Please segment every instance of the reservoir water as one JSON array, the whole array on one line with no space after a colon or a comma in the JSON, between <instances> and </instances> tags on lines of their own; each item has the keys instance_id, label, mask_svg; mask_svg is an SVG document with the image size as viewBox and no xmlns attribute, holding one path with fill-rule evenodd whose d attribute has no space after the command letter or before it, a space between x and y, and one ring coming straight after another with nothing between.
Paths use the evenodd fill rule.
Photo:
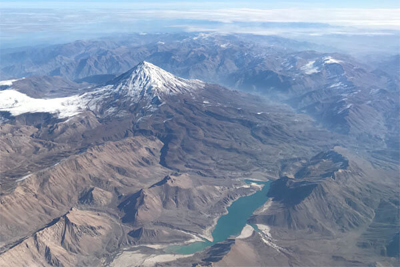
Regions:
<instances>
[{"instance_id":1,"label":"reservoir water","mask_svg":"<svg viewBox=\"0 0 400 267\"><path fill-rule=\"evenodd\" d=\"M206 240L199 242L195 242L187 245L179 246L171 246L166 249L166 252L180 254L191 254L204 249L217 243L225 240L229 237L239 235L254 211L263 205L268 199L267 195L270 186L270 182L265 182L249 180L245 180L246 183L255 183L263 185L262 189L251 195L242 197L233 202L227 209L228 213L220 217L212 233L213 242Z\"/></svg>"}]
</instances>

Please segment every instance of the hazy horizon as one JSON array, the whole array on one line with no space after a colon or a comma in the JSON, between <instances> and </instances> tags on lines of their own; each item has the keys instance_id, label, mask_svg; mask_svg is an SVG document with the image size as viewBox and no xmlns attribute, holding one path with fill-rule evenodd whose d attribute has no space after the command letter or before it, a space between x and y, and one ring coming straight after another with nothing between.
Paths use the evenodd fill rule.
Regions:
<instances>
[{"instance_id":1,"label":"hazy horizon","mask_svg":"<svg viewBox=\"0 0 400 267\"><path fill-rule=\"evenodd\" d=\"M320 36L372 36L382 38L399 36L400 24L398 16L400 12L400 1L339 1L331 2L308 0L300 3L287 1L276 3L272 1L254 1L250 3L242 1L208 1L200 3L193 1L178 1L174 2L162 1L120 1L113 2L101 1L1 1L0 6L1 15L0 20L0 41L2 49L7 48L35 45L63 43L81 39L90 39L109 36L113 34L126 34L134 32L146 32L150 33L167 32L209 32L232 33L250 33L262 35L276 35L291 38L314 38Z\"/></svg>"}]
</instances>

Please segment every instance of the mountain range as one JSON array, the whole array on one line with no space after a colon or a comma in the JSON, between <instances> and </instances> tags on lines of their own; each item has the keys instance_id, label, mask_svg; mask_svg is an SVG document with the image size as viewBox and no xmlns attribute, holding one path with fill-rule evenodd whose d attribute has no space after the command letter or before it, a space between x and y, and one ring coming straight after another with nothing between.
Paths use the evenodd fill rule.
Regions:
<instances>
[{"instance_id":1,"label":"mountain range","mask_svg":"<svg viewBox=\"0 0 400 267\"><path fill-rule=\"evenodd\" d=\"M267 96L271 100L288 103L297 111L307 113L330 130L346 134L350 132L364 139L384 142L389 139L390 146L397 142L395 137L399 123L397 114L399 93L399 79L394 70L399 69L399 58L395 56L369 65L361 63L347 55L338 53L333 48L316 46L311 43L294 41L280 37L232 34L225 35L209 33L183 34L160 34L132 35L109 39L101 39L93 41L78 41L67 44L34 49L34 54L28 49L5 51L1 52L0 77L4 79L38 75L60 76L70 81L87 82L98 84L106 83L144 60L151 62L176 75L186 78L195 78L207 82L219 84L229 88ZM368 119L372 123L365 123Z\"/></svg>"},{"instance_id":2,"label":"mountain range","mask_svg":"<svg viewBox=\"0 0 400 267\"><path fill-rule=\"evenodd\" d=\"M145 266L258 266L267 264L275 266L398 266L399 190L398 186L399 78L381 68L374 69L344 55L325 51L303 51L307 49L328 49L281 38L265 38L243 35L183 34L179 35L134 36L114 41L82 41L39 50L35 56L25 50L2 53L1 74L9 79L0 82L0 162L1 168L0 199L0 265L25 266L33 263L43 266L131 266L132 262ZM193 254L181 255L168 252L168 247L212 239L212 229L234 201L259 191L259 185L244 180L270 182L269 200L255 211L247 222L259 230L233 237Z\"/></svg>"}]
</instances>

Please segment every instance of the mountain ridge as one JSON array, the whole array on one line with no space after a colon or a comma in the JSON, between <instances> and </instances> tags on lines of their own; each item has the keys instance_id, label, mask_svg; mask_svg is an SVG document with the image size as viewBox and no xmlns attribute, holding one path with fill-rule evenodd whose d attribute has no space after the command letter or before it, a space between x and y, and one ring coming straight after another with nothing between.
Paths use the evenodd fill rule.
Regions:
<instances>
[{"instance_id":1,"label":"mountain ridge","mask_svg":"<svg viewBox=\"0 0 400 267\"><path fill-rule=\"evenodd\" d=\"M48 113L55 114L61 119L70 118L80 113L84 110L98 111L103 109L104 102L109 101L108 111L102 111L103 113L112 112L114 106L121 100L133 104L143 100L149 101L160 104L164 95L190 93L205 86L204 82L197 80L188 80L174 76L174 75L148 62L143 61L127 72L110 81L107 85L98 87L93 89L89 88L88 92L77 95L72 95L67 97L43 99L39 98L34 98L13 89L11 81L9 88L0 92L0 111L10 112L14 117L26 113Z\"/></svg>"}]
</instances>

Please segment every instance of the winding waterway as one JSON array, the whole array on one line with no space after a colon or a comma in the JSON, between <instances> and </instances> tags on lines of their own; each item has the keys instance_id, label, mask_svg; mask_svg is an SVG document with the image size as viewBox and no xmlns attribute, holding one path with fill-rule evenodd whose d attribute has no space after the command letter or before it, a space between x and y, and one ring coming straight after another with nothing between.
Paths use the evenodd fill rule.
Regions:
<instances>
[{"instance_id":1,"label":"winding waterway","mask_svg":"<svg viewBox=\"0 0 400 267\"><path fill-rule=\"evenodd\" d=\"M262 189L251 195L242 197L233 202L227 209L228 213L220 217L212 233L213 240L212 242L207 240L192 243L187 245L179 246L171 246L166 249L166 252L180 254L191 254L202 250L226 239L231 236L235 236L239 235L254 211L263 205L268 199L267 194L270 187L270 182L265 182L250 180L245 180L246 183L255 183L263 185Z\"/></svg>"}]
</instances>

